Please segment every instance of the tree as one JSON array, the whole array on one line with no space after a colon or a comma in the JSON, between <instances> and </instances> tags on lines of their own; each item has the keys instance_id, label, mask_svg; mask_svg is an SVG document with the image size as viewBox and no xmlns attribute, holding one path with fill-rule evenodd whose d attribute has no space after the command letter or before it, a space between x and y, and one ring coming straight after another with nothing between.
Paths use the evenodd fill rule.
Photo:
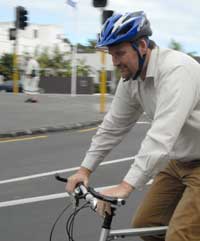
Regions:
<instances>
[{"instance_id":1,"label":"tree","mask_svg":"<svg viewBox=\"0 0 200 241\"><path fill-rule=\"evenodd\" d=\"M85 53L94 53L96 50L96 40L90 39L88 40L88 44L84 45L79 43L77 45L78 52Z\"/></svg>"},{"instance_id":2,"label":"tree","mask_svg":"<svg viewBox=\"0 0 200 241\"><path fill-rule=\"evenodd\" d=\"M77 63L78 63L77 66L77 75L80 76L88 77L91 72L91 67L88 65L86 65L84 60L78 60Z\"/></svg>"},{"instance_id":3,"label":"tree","mask_svg":"<svg viewBox=\"0 0 200 241\"><path fill-rule=\"evenodd\" d=\"M194 51L190 52L186 52L181 44L173 39L172 39L169 45L170 48L178 51L184 52L193 57L195 54L196 56L196 52Z\"/></svg>"},{"instance_id":4,"label":"tree","mask_svg":"<svg viewBox=\"0 0 200 241\"><path fill-rule=\"evenodd\" d=\"M170 48L178 51L184 52L184 50L181 44L176 41L173 39L172 39L169 45Z\"/></svg>"},{"instance_id":5,"label":"tree","mask_svg":"<svg viewBox=\"0 0 200 241\"><path fill-rule=\"evenodd\" d=\"M56 45L52 52L51 55L46 47L39 56L38 58L42 71L41 70L41 75L47 75L47 74L56 76L69 77L71 76L72 65L71 60L69 53L65 53L61 52L59 48ZM90 67L86 65L84 61L77 60L77 75L80 76L87 76L89 75L91 71Z\"/></svg>"},{"instance_id":6,"label":"tree","mask_svg":"<svg viewBox=\"0 0 200 241\"><path fill-rule=\"evenodd\" d=\"M3 76L4 76L6 82L6 80L12 80L13 66L13 54L7 54L7 53L3 55L2 56L0 59L0 71Z\"/></svg>"}]
</instances>

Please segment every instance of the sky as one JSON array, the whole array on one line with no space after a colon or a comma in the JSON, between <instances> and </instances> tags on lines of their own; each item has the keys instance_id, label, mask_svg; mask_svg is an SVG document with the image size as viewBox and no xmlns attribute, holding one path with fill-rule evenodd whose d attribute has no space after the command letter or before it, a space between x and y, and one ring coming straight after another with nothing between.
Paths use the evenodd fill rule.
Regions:
<instances>
[{"instance_id":1,"label":"sky","mask_svg":"<svg viewBox=\"0 0 200 241\"><path fill-rule=\"evenodd\" d=\"M200 0L149 0L109 0L105 10L112 10L118 13L132 12L140 10L144 10L151 23L153 32L152 39L161 47L168 47L170 42L173 40L181 44L185 52L196 52L196 55L200 56ZM77 0L77 8L75 9L66 4L66 0L36 0L32 1L26 0L0 0L0 4L1 8L0 13L0 22L14 21L14 10L16 6L23 6L29 11L29 22L36 24L54 24L62 26L64 29L64 35L73 43L78 43L87 44L89 39L96 39L97 35L101 28L101 9L93 7L93 0Z\"/></svg>"}]
</instances>

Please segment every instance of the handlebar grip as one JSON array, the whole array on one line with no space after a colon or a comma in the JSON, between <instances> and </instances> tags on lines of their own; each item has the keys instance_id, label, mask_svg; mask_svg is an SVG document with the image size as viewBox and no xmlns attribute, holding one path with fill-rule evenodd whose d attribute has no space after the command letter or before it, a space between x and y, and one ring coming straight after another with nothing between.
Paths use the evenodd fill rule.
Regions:
<instances>
[{"instance_id":1,"label":"handlebar grip","mask_svg":"<svg viewBox=\"0 0 200 241\"><path fill-rule=\"evenodd\" d=\"M68 179L63 177L59 176L59 174L55 174L55 178L59 181L67 183L68 181Z\"/></svg>"}]
</instances>

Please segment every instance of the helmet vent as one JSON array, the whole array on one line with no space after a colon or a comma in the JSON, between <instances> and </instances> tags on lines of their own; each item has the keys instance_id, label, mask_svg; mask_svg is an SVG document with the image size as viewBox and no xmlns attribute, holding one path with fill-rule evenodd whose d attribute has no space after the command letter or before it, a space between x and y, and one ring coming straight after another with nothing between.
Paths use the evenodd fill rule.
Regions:
<instances>
[{"instance_id":1,"label":"helmet vent","mask_svg":"<svg viewBox=\"0 0 200 241\"><path fill-rule=\"evenodd\" d=\"M122 35L127 33L131 28L132 27L132 23L131 23L127 25L118 32L118 35Z\"/></svg>"}]
</instances>

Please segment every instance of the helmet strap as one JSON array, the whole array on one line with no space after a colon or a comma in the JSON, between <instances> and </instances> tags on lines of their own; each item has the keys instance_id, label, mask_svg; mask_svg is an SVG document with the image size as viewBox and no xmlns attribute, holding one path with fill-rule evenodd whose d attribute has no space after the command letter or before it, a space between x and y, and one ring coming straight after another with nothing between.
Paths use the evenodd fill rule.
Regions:
<instances>
[{"instance_id":1,"label":"helmet strap","mask_svg":"<svg viewBox=\"0 0 200 241\"><path fill-rule=\"evenodd\" d=\"M132 45L133 48L136 52L138 56L138 69L136 73L133 77L133 80L136 80L139 75L141 74L143 67L146 57L146 54L142 56L141 55L139 51L138 47L134 42Z\"/></svg>"}]
</instances>

